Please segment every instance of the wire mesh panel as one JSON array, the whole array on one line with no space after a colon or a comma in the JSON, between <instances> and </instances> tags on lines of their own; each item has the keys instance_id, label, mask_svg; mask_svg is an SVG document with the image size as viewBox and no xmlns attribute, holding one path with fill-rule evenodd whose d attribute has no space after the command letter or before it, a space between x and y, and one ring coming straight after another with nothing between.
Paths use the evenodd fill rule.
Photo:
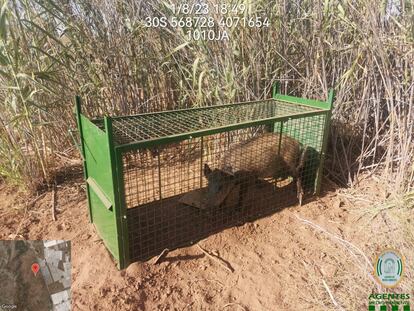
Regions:
<instances>
[{"instance_id":1,"label":"wire mesh panel","mask_svg":"<svg viewBox=\"0 0 414 311\"><path fill-rule=\"evenodd\" d=\"M277 117L291 116L308 112L318 111L319 109L307 106L299 105L293 105L286 102L270 99L265 101L242 103L183 110L171 111L160 113L152 113L133 116L119 117L113 119L114 142L118 145L153 139L179 134L226 126ZM95 122L99 127L103 128L103 120L96 120Z\"/></svg>"},{"instance_id":2,"label":"wire mesh panel","mask_svg":"<svg viewBox=\"0 0 414 311\"><path fill-rule=\"evenodd\" d=\"M172 249L192 242L228 227L272 213L283 207L298 203L304 197L305 201L313 191L320 159L323 137L324 115L320 115L273 123L209 135L146 149L130 151L123 155L124 188L127 217L130 260L143 260L158 254L165 248Z\"/></svg>"},{"instance_id":3,"label":"wire mesh panel","mask_svg":"<svg viewBox=\"0 0 414 311\"><path fill-rule=\"evenodd\" d=\"M125 202L127 208L132 208L147 203L180 194L194 189L200 185L195 183L199 180L200 152L200 139L193 139L188 141L155 147L151 149L141 149L137 151L128 152L123 155L123 161L125 185Z\"/></svg>"},{"instance_id":4,"label":"wire mesh panel","mask_svg":"<svg viewBox=\"0 0 414 311\"><path fill-rule=\"evenodd\" d=\"M179 203L179 198L184 194L200 188L201 174L201 137L176 143L160 146L153 149L149 152L140 150L124 154L123 158L125 193L128 221L128 229L131 259L144 259L155 255L160 249L176 247L197 233L197 224L202 224L202 219L196 209L188 208Z\"/></svg>"}]
</instances>

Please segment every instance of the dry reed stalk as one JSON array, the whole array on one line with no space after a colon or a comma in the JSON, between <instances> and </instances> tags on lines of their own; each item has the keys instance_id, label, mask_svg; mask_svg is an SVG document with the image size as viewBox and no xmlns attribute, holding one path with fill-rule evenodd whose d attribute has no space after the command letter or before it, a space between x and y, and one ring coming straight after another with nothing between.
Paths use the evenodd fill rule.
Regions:
<instances>
[{"instance_id":1,"label":"dry reed stalk","mask_svg":"<svg viewBox=\"0 0 414 311\"><path fill-rule=\"evenodd\" d=\"M211 254L203 248L198 244L197 243L197 247L206 255L214 261L218 263L222 266L227 270L232 273L234 272L234 268L226 261L218 256Z\"/></svg>"},{"instance_id":2,"label":"dry reed stalk","mask_svg":"<svg viewBox=\"0 0 414 311\"><path fill-rule=\"evenodd\" d=\"M326 280L322 280L322 282L332 302L336 308L340 310L344 310L338 303L334 297L330 289L325 281Z\"/></svg>"}]
</instances>

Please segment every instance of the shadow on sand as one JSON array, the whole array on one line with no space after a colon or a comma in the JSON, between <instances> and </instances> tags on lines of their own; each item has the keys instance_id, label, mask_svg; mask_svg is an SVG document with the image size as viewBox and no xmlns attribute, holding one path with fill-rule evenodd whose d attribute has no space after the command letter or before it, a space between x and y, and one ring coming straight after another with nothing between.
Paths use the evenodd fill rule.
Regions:
<instances>
[{"instance_id":1,"label":"shadow on sand","mask_svg":"<svg viewBox=\"0 0 414 311\"><path fill-rule=\"evenodd\" d=\"M275 190L272 184L264 182L263 184L250 187L244 197L242 205L232 204L222 204L221 206L204 210L178 202L184 194L153 202L130 209L127 212L130 253L130 262L143 261L158 255L166 248L170 250L191 245L204 238L230 227L259 219L273 214L285 208L299 204L296 194L296 186L292 183ZM308 194L306 198L305 203L317 198Z\"/></svg>"}]
</instances>

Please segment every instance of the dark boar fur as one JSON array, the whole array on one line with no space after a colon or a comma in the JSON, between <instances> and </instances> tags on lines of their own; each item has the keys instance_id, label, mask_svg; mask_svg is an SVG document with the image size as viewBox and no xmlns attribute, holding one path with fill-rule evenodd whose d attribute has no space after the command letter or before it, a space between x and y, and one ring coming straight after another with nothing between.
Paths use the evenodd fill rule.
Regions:
<instances>
[{"instance_id":1,"label":"dark boar fur","mask_svg":"<svg viewBox=\"0 0 414 311\"><path fill-rule=\"evenodd\" d=\"M216 207L224 204L227 206L234 206L240 210L244 196L250 183L254 177L250 172L242 170L235 172L234 174L220 169L211 169L208 164L204 164L204 176L208 179L207 196L207 207Z\"/></svg>"}]
</instances>

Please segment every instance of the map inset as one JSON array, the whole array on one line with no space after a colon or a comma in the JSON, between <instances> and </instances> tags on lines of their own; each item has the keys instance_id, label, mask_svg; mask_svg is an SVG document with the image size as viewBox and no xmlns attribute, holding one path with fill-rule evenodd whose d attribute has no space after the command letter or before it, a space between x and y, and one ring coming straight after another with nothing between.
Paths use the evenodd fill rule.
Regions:
<instances>
[{"instance_id":1,"label":"map inset","mask_svg":"<svg viewBox=\"0 0 414 311\"><path fill-rule=\"evenodd\" d=\"M70 302L71 298L70 286L71 288L71 248L70 241L54 240L46 241L0 241L0 311L6 310L37 311L71 311L71 306Z\"/></svg>"}]
</instances>

